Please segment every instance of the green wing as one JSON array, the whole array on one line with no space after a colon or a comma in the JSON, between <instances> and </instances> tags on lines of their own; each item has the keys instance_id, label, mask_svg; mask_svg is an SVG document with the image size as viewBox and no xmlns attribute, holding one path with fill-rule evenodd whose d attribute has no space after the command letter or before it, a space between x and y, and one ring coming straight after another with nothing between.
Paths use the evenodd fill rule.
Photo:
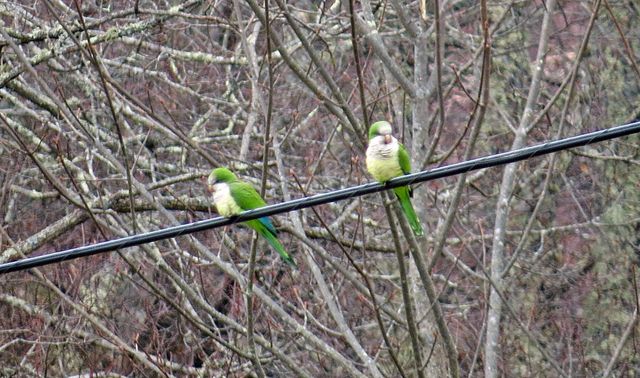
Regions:
<instances>
[{"instance_id":1,"label":"green wing","mask_svg":"<svg viewBox=\"0 0 640 378\"><path fill-rule=\"evenodd\" d=\"M258 193L250 184L243 182L235 182L229 183L230 194L234 200L242 210L249 210L265 206L266 202L262 199Z\"/></svg>"},{"instance_id":2,"label":"green wing","mask_svg":"<svg viewBox=\"0 0 640 378\"><path fill-rule=\"evenodd\" d=\"M400 143L398 154L399 164L401 168L401 169L405 175L411 173L411 164L409 155L405 147Z\"/></svg>"},{"instance_id":3,"label":"green wing","mask_svg":"<svg viewBox=\"0 0 640 378\"><path fill-rule=\"evenodd\" d=\"M266 202L261 197L255 189L248 183L238 181L229 184L230 194L234 200L242 210L250 210L261 207L266 206ZM267 240L270 245L275 249L285 262L295 267L296 265L294 261L284 248L277 238L277 231L268 217L263 217L258 219L248 221L244 223L256 231Z\"/></svg>"},{"instance_id":4,"label":"green wing","mask_svg":"<svg viewBox=\"0 0 640 378\"><path fill-rule=\"evenodd\" d=\"M230 189L230 193L233 199L243 211L250 210L266 206L266 202L261 197L255 189L248 183L238 181L229 184ZM277 231L268 217L262 217L257 220L265 226L272 235L277 235Z\"/></svg>"},{"instance_id":5,"label":"green wing","mask_svg":"<svg viewBox=\"0 0 640 378\"><path fill-rule=\"evenodd\" d=\"M400 143L399 149L398 152L398 156L399 164L404 175L411 173L411 164L409 155L406 149L403 144ZM408 187L408 191L409 197L413 197L413 189L410 187Z\"/></svg>"}]
</instances>

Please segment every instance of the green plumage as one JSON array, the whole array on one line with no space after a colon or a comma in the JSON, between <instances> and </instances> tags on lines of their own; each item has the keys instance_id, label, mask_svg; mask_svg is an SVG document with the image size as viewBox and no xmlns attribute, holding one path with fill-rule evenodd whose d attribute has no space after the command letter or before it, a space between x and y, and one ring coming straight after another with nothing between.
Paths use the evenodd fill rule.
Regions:
<instances>
[{"instance_id":1,"label":"green plumage","mask_svg":"<svg viewBox=\"0 0 640 378\"><path fill-rule=\"evenodd\" d=\"M244 222L246 225L255 230L259 234L266 239L269 244L275 249L284 261L290 265L295 267L296 265L294 261L284 248L277 238L277 234L275 233L275 229L272 229L273 226L269 227L262 223L262 220L265 219L271 224L268 218L261 218L261 219Z\"/></svg>"},{"instance_id":2,"label":"green plumage","mask_svg":"<svg viewBox=\"0 0 640 378\"><path fill-rule=\"evenodd\" d=\"M410 158L404 146L391 135L391 127L389 123L385 121L380 121L371 125L369 132L369 144L366 154L366 163L369 173L378 181L383 183L391 179L411 172ZM403 187L395 188L394 192L400 203L402 209L415 235L420 236L424 234L422 227L413 207L410 198L412 195L412 190L408 185Z\"/></svg>"},{"instance_id":3,"label":"green plumage","mask_svg":"<svg viewBox=\"0 0 640 378\"><path fill-rule=\"evenodd\" d=\"M213 192L214 201L219 213L224 216L229 217L245 211L265 206L266 202L261 197L255 189L248 183L238 180L236 176L229 170L225 168L216 168L211 173L207 181L209 190ZM271 221L267 216L261 218L247 221L242 223L253 229L260 235L265 238L270 245L274 248L285 262L295 267L296 265L294 261L284 248L277 238L277 232Z\"/></svg>"},{"instance_id":4,"label":"green plumage","mask_svg":"<svg viewBox=\"0 0 640 378\"><path fill-rule=\"evenodd\" d=\"M394 188L394 192L399 201L411 228L416 236L422 236L424 233L422 227L413 207L410 199L411 195L411 189L407 186Z\"/></svg>"}]
</instances>

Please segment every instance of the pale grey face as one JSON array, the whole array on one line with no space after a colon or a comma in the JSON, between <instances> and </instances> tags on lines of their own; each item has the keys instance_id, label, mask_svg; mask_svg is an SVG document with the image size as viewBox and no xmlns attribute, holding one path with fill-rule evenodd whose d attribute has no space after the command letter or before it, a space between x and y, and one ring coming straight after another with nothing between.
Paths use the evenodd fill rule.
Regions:
<instances>
[{"instance_id":1,"label":"pale grey face","mask_svg":"<svg viewBox=\"0 0 640 378\"><path fill-rule=\"evenodd\" d=\"M387 144L391 143L393 139L392 135L392 129L391 125L387 122L386 121L384 122L380 122L380 125L378 126L376 139L380 139L378 143L382 143Z\"/></svg>"},{"instance_id":2,"label":"pale grey face","mask_svg":"<svg viewBox=\"0 0 640 378\"><path fill-rule=\"evenodd\" d=\"M383 136L387 135L391 135L392 131L392 129L391 125L387 122L382 122L380 126L378 128L378 135L382 135Z\"/></svg>"},{"instance_id":3,"label":"pale grey face","mask_svg":"<svg viewBox=\"0 0 640 378\"><path fill-rule=\"evenodd\" d=\"M217 181L217 178L214 173L212 173L207 177L206 184L207 190L212 193L213 192L215 191L215 185Z\"/></svg>"}]
</instances>

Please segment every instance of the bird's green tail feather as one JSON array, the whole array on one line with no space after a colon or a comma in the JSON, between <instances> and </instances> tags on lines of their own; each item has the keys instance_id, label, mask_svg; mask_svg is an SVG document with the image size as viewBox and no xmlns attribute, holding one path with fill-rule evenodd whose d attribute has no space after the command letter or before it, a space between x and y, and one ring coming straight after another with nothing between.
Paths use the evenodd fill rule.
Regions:
<instances>
[{"instance_id":1,"label":"bird's green tail feather","mask_svg":"<svg viewBox=\"0 0 640 378\"><path fill-rule=\"evenodd\" d=\"M285 262L294 267L298 267L292 258L287 252L274 234L266 227L257 220L252 220L252 221L245 222L252 228L256 230L259 234L265 238L268 242L278 253Z\"/></svg>"},{"instance_id":2,"label":"bird's green tail feather","mask_svg":"<svg viewBox=\"0 0 640 378\"><path fill-rule=\"evenodd\" d=\"M413 231L416 236L421 236L424 234L422 226L416 214L411 202L409 192L409 186L404 186L393 189L395 193L398 198L409 224Z\"/></svg>"}]
</instances>

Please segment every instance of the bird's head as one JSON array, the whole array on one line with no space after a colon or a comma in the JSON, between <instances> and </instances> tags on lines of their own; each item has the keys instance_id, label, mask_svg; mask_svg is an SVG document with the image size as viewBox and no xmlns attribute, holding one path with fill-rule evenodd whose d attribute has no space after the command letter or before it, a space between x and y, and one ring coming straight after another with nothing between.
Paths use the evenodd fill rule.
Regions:
<instances>
[{"instance_id":1,"label":"bird's head","mask_svg":"<svg viewBox=\"0 0 640 378\"><path fill-rule=\"evenodd\" d=\"M385 121L379 121L374 123L370 126L369 133L369 140L379 136L383 137L384 143L387 144L391 143L392 139L392 128L389 122Z\"/></svg>"},{"instance_id":2,"label":"bird's head","mask_svg":"<svg viewBox=\"0 0 640 378\"><path fill-rule=\"evenodd\" d=\"M213 169L207 179L207 188L209 192L213 192L215 190L214 185L218 183L227 183L232 182L237 180L237 177L227 168L222 167L220 168Z\"/></svg>"}]
</instances>

